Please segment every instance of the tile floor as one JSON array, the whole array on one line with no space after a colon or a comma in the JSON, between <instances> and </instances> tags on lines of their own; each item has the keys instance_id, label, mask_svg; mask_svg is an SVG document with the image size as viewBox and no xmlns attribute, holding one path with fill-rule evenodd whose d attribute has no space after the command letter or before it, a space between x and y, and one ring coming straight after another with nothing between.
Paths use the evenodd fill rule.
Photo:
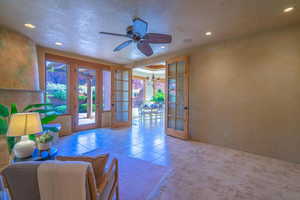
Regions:
<instances>
[{"instance_id":1,"label":"tile floor","mask_svg":"<svg viewBox=\"0 0 300 200\"><path fill-rule=\"evenodd\" d=\"M157 164L165 165L169 165L169 159L168 141L175 141L176 139L167 137L164 133L163 128L163 120L158 119L156 120L147 120L140 122L137 120L133 122L132 128L120 129L96 129L78 132L71 136L62 138L58 144L56 144L59 150L59 155L82 155L90 153L94 151L106 153L107 152L116 155L133 157Z\"/></svg>"},{"instance_id":2,"label":"tile floor","mask_svg":"<svg viewBox=\"0 0 300 200\"><path fill-rule=\"evenodd\" d=\"M143 160L158 165L164 166L173 170L169 177L164 181L153 198L161 200L197 200L201 199L214 200L300 200L300 165L230 149L191 141L183 141L164 135L163 122L160 120L146 120L142 122L135 120L131 128L123 129L98 129L79 132L69 137L63 138L57 145L60 150L59 155L91 155L94 153L108 152L118 157L127 156Z\"/></svg>"}]
</instances>

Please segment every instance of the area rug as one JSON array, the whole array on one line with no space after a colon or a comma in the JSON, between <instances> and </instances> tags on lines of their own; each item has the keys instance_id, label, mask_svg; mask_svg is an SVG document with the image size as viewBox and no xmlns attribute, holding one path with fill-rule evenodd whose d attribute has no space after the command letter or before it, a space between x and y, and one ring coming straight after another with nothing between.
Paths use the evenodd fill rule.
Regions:
<instances>
[{"instance_id":1,"label":"area rug","mask_svg":"<svg viewBox=\"0 0 300 200\"><path fill-rule=\"evenodd\" d=\"M180 142L173 147L181 150L171 153L170 157L173 162L173 171L159 186L153 199L158 200L300 200L300 165L239 151L201 143L191 142L186 143Z\"/></svg>"},{"instance_id":2,"label":"area rug","mask_svg":"<svg viewBox=\"0 0 300 200\"><path fill-rule=\"evenodd\" d=\"M119 162L120 186L120 199L125 200L146 200L153 196L154 192L157 191L157 188L164 179L171 173L171 169L167 167L159 165L154 164L149 162L134 158L122 155L114 154L110 155L117 158ZM96 150L88 153L84 154L85 155L93 156L101 154L101 151Z\"/></svg>"}]
</instances>

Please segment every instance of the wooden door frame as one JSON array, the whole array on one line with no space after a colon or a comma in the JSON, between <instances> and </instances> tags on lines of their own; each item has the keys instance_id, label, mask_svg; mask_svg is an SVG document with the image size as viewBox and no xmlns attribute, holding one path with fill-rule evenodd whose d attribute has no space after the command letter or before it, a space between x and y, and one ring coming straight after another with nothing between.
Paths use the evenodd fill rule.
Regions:
<instances>
[{"instance_id":1,"label":"wooden door frame","mask_svg":"<svg viewBox=\"0 0 300 200\"><path fill-rule=\"evenodd\" d=\"M70 95L72 95L71 82L72 82L71 78L72 64L69 60L58 58L52 55L47 54L45 55L44 64L44 69L43 73L44 79L44 88L46 92L47 87L47 83L46 72L47 74L46 66L46 62L49 61L62 63L67 65L68 67L67 71L68 69L67 78L68 78L67 83L67 112L64 114L59 115L59 116L72 115L72 99L71 101L72 96ZM46 102L46 94L42 97L44 98L44 102Z\"/></svg>"},{"instance_id":2,"label":"wooden door frame","mask_svg":"<svg viewBox=\"0 0 300 200\"><path fill-rule=\"evenodd\" d=\"M96 77L98 80L97 86L99 87L98 91L99 95L96 101L98 113L96 116L98 119L96 120L97 124L94 128L100 128L102 124L102 114L103 110L101 104L102 106L102 88L103 84L102 79L102 73L104 70L112 72L112 67L107 65L91 62L85 61L78 59L73 58L49 53L44 53L44 65L43 74L44 78L45 88L46 90L46 71L45 69L46 65L46 61L60 62L68 65L68 94L67 106L68 112L65 114L58 116L71 115L72 117L72 131L75 131L89 129L91 128L83 126L79 128L76 125L77 115L76 117L77 107L77 95L76 97L77 89L77 75L76 70L78 66L86 67L92 69L96 69Z\"/></svg>"},{"instance_id":3,"label":"wooden door frame","mask_svg":"<svg viewBox=\"0 0 300 200\"><path fill-rule=\"evenodd\" d=\"M121 67L116 67L115 69L111 70L112 75L111 82L111 100L112 104L111 109L111 126L112 128L129 127L132 125L132 69ZM128 122L116 122L115 119L115 108L116 110L115 101L115 71L116 71L119 70L128 71Z\"/></svg>"},{"instance_id":4,"label":"wooden door frame","mask_svg":"<svg viewBox=\"0 0 300 200\"><path fill-rule=\"evenodd\" d=\"M165 91L166 96L165 115L165 130L168 135L172 136L186 140L188 140L190 136L189 133L189 57L187 56L178 56L180 57L175 57L167 60L166 63L166 80L165 87L166 93ZM184 88L185 92L184 103L186 108L188 109L184 109L184 131L180 131L169 128L168 127L168 87L168 80L169 64L172 63L176 62L176 63L184 60L185 64ZM176 114L175 117L176 119Z\"/></svg>"},{"instance_id":5,"label":"wooden door frame","mask_svg":"<svg viewBox=\"0 0 300 200\"><path fill-rule=\"evenodd\" d=\"M75 80L73 81L75 82L74 93L73 97L74 101L73 100L74 104L73 126L75 131L87 130L88 129L100 128L102 123L102 116L101 118L102 112L102 91L102 70L96 67L84 65L84 66L77 64L76 63L76 67L74 69L74 75L76 76L73 76ZM78 69L81 68L85 68L95 70L96 74L96 105L95 122L94 124L80 125L77 123L79 122L78 115L78 105L79 107L78 100Z\"/></svg>"}]
</instances>

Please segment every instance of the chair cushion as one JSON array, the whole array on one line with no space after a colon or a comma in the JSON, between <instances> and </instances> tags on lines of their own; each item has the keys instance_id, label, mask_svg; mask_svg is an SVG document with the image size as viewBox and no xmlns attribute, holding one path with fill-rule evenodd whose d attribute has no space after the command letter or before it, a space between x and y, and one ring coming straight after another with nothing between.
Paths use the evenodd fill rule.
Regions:
<instances>
[{"instance_id":1,"label":"chair cushion","mask_svg":"<svg viewBox=\"0 0 300 200\"><path fill-rule=\"evenodd\" d=\"M104 169L109 156L109 154L101 154L103 155L93 156L57 156L56 158L57 160L66 161L82 161L91 163L94 171L96 182L96 183L98 187L101 183L101 180L103 176L104 172Z\"/></svg>"},{"instance_id":2,"label":"chair cushion","mask_svg":"<svg viewBox=\"0 0 300 200\"><path fill-rule=\"evenodd\" d=\"M5 185L8 188L13 200L27 199L34 200L40 200L40 195L38 185L37 168L43 163L39 161L33 162L34 161L30 162L21 162L10 165L5 168L1 173L3 177ZM0 200L1 198L1 193L0 195ZM26 184L29 183L31 184Z\"/></svg>"}]
</instances>

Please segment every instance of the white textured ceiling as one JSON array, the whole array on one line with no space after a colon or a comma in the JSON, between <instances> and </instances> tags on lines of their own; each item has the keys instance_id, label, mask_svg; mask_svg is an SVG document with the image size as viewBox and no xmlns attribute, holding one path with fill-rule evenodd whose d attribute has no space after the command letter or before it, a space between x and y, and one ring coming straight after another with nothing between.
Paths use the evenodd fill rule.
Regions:
<instances>
[{"instance_id":1,"label":"white textured ceiling","mask_svg":"<svg viewBox=\"0 0 300 200\"><path fill-rule=\"evenodd\" d=\"M173 38L172 44L166 45L164 49L160 48L161 45L153 45L154 53L152 57L162 54L206 43L235 37L251 33L285 25L295 23L300 20L300 10L296 10L300 4L300 0L0 0L0 23L12 28L27 35L40 45L93 57L116 63L125 64L146 58L133 45L119 52L112 52L115 46L127 39L117 37L100 35L97 32L102 31L121 33L125 33L126 27L132 23L131 20L133 16L137 16L149 22L149 31L154 32L171 34ZM284 15L281 10L289 6L295 6L296 9L292 12ZM36 25L36 28L32 30L24 27L24 23L30 23ZM213 34L209 37L205 36L205 31L211 31ZM63 43L63 46L54 46L57 41Z\"/></svg>"}]
</instances>

